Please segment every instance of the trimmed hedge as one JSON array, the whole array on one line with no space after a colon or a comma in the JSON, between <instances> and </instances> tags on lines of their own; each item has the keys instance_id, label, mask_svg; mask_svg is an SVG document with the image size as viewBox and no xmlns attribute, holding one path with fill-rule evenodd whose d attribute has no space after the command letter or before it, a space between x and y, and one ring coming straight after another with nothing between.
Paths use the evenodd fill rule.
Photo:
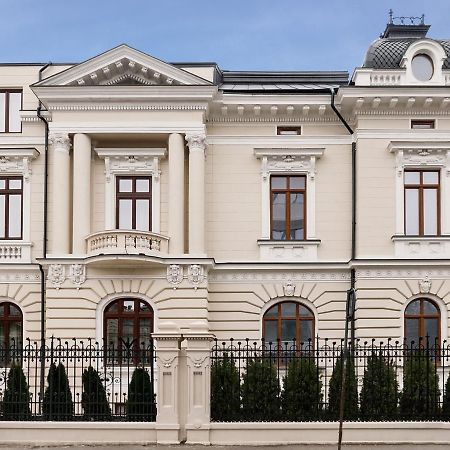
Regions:
<instances>
[{"instance_id":1,"label":"trimmed hedge","mask_svg":"<svg viewBox=\"0 0 450 450\"><path fill-rule=\"evenodd\" d=\"M31 417L30 403L29 405L30 395L28 385L21 365L13 364L9 371L6 388L3 400L3 419L12 421L23 420L29 420Z\"/></svg>"},{"instance_id":2,"label":"trimmed hedge","mask_svg":"<svg viewBox=\"0 0 450 450\"><path fill-rule=\"evenodd\" d=\"M82 377L82 384L83 388L82 397L82 404L84 412L84 417L86 420L97 421L106 421L111 420L112 416L111 411L104 386L97 371L91 366L84 370Z\"/></svg>"}]
</instances>

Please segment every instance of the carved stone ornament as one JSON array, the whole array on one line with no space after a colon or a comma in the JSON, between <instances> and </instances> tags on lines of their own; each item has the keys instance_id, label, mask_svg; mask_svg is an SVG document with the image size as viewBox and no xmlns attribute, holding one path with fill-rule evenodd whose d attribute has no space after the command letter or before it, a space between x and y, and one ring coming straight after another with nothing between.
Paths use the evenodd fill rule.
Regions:
<instances>
[{"instance_id":1,"label":"carved stone ornament","mask_svg":"<svg viewBox=\"0 0 450 450\"><path fill-rule=\"evenodd\" d=\"M65 266L61 264L53 264L49 266L48 272L47 279L53 286L55 288L58 290L64 282L66 278L65 271Z\"/></svg>"},{"instance_id":2,"label":"carved stone ornament","mask_svg":"<svg viewBox=\"0 0 450 450\"><path fill-rule=\"evenodd\" d=\"M56 149L67 152L68 153L70 149L70 139L67 133L54 132L49 134L49 143Z\"/></svg>"},{"instance_id":3,"label":"carved stone ornament","mask_svg":"<svg viewBox=\"0 0 450 450\"><path fill-rule=\"evenodd\" d=\"M81 285L85 282L86 278L86 266L81 264L72 264L70 267L69 276L73 284L77 285L77 289L79 289Z\"/></svg>"},{"instance_id":4,"label":"carved stone ornament","mask_svg":"<svg viewBox=\"0 0 450 450\"><path fill-rule=\"evenodd\" d=\"M183 267L177 264L172 264L168 266L167 271L167 280L170 284L174 286L174 288L182 282L183 278Z\"/></svg>"},{"instance_id":5,"label":"carved stone ornament","mask_svg":"<svg viewBox=\"0 0 450 450\"><path fill-rule=\"evenodd\" d=\"M203 266L197 264L193 264L189 266L188 271L188 279L190 283L194 285L194 289L197 289L198 285L202 283L204 281L205 277Z\"/></svg>"},{"instance_id":6,"label":"carved stone ornament","mask_svg":"<svg viewBox=\"0 0 450 450\"><path fill-rule=\"evenodd\" d=\"M425 294L431 293L430 292L432 283L428 276L425 277L425 278L419 281L419 287L420 293Z\"/></svg>"},{"instance_id":7,"label":"carved stone ornament","mask_svg":"<svg viewBox=\"0 0 450 450\"><path fill-rule=\"evenodd\" d=\"M294 296L295 290L296 285L291 282L293 281L289 281L283 285L283 291L285 296L289 297Z\"/></svg>"}]
</instances>

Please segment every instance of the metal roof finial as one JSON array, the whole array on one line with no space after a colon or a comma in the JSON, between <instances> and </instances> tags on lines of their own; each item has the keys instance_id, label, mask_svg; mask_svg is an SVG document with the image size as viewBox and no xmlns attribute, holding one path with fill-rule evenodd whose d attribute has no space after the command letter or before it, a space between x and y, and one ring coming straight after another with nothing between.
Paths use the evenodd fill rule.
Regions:
<instances>
[{"instance_id":1,"label":"metal roof finial","mask_svg":"<svg viewBox=\"0 0 450 450\"><path fill-rule=\"evenodd\" d=\"M391 9L389 9L389 23L392 24L393 24L393 10Z\"/></svg>"}]
</instances>

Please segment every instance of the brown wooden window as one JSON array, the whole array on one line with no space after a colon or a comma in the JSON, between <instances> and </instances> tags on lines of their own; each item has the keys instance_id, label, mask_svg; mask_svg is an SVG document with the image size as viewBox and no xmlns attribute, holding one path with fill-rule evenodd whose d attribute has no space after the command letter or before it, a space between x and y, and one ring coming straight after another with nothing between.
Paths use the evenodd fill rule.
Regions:
<instances>
[{"instance_id":1,"label":"brown wooden window","mask_svg":"<svg viewBox=\"0 0 450 450\"><path fill-rule=\"evenodd\" d=\"M279 126L278 128L277 126L277 135L301 135L301 127L297 126L298 127Z\"/></svg>"},{"instance_id":2,"label":"brown wooden window","mask_svg":"<svg viewBox=\"0 0 450 450\"><path fill-rule=\"evenodd\" d=\"M108 360L122 361L125 355L134 360L141 358L142 351L149 352L151 345L151 334L153 333L154 321L154 314L153 310L149 304L143 300L130 298L122 298L114 301L107 306L104 313L104 344L111 353Z\"/></svg>"},{"instance_id":3,"label":"brown wooden window","mask_svg":"<svg viewBox=\"0 0 450 450\"><path fill-rule=\"evenodd\" d=\"M151 231L151 177L137 176L121 176L116 178L116 225L117 229L147 231Z\"/></svg>"},{"instance_id":4,"label":"brown wooden window","mask_svg":"<svg viewBox=\"0 0 450 450\"><path fill-rule=\"evenodd\" d=\"M20 308L14 304L9 302L0 302L0 364L3 365L8 364L17 349L19 355L23 344L23 317Z\"/></svg>"},{"instance_id":5,"label":"brown wooden window","mask_svg":"<svg viewBox=\"0 0 450 450\"><path fill-rule=\"evenodd\" d=\"M12 133L13 132L21 132L21 126L20 111L22 108L22 91L18 90L6 90L0 89L0 132Z\"/></svg>"},{"instance_id":6,"label":"brown wooden window","mask_svg":"<svg viewBox=\"0 0 450 450\"><path fill-rule=\"evenodd\" d=\"M425 120L421 119L419 120L411 120L411 129L434 129L435 127L435 120Z\"/></svg>"},{"instance_id":7,"label":"brown wooden window","mask_svg":"<svg viewBox=\"0 0 450 450\"><path fill-rule=\"evenodd\" d=\"M405 213L405 234L419 236L436 236L440 234L440 175L439 171L425 170L409 170L404 172L404 191Z\"/></svg>"},{"instance_id":8,"label":"brown wooden window","mask_svg":"<svg viewBox=\"0 0 450 450\"><path fill-rule=\"evenodd\" d=\"M427 346L427 338L430 347L434 347L436 343L440 345L441 333L440 324L441 320L440 315L440 311L437 305L431 300L425 298L421 298L412 301L407 307L405 311L405 332L406 344L410 346L412 342L419 344L419 339L423 346Z\"/></svg>"},{"instance_id":9,"label":"brown wooden window","mask_svg":"<svg viewBox=\"0 0 450 450\"><path fill-rule=\"evenodd\" d=\"M304 240L306 237L306 176L271 176L271 239L278 240Z\"/></svg>"},{"instance_id":10,"label":"brown wooden window","mask_svg":"<svg viewBox=\"0 0 450 450\"><path fill-rule=\"evenodd\" d=\"M291 343L295 340L296 343L308 344L312 345L314 341L314 316L310 309L300 303L287 301L278 303L265 312L263 319L263 337L266 342L279 342L283 344Z\"/></svg>"},{"instance_id":11,"label":"brown wooden window","mask_svg":"<svg viewBox=\"0 0 450 450\"><path fill-rule=\"evenodd\" d=\"M23 182L22 177L0 177L0 239L22 239L22 223L23 213L22 209L23 199Z\"/></svg>"}]
</instances>

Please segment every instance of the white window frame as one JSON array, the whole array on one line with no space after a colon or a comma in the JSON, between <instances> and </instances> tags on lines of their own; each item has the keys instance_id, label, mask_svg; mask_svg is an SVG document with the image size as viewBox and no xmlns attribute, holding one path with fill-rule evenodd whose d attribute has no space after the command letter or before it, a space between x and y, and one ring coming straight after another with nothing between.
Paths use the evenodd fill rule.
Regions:
<instances>
[{"instance_id":1,"label":"white window frame","mask_svg":"<svg viewBox=\"0 0 450 450\"><path fill-rule=\"evenodd\" d=\"M9 149L0 149L0 175L5 176L18 176L22 177L22 209L23 213L22 222L22 240L0 240L0 262L5 263L18 262L31 263L31 249L32 245L31 240L31 161L37 157L40 153L34 148L13 148Z\"/></svg>"},{"instance_id":2,"label":"white window frame","mask_svg":"<svg viewBox=\"0 0 450 450\"><path fill-rule=\"evenodd\" d=\"M324 148L254 148L254 155L261 160L261 181L262 185L261 210L261 237L258 242L260 249L260 260L281 260L304 261L317 259L317 248L320 242L316 236L316 230L315 205L316 201L315 188L316 160L324 155ZM304 241L271 240L270 219L270 180L272 175L306 175L306 235Z\"/></svg>"},{"instance_id":3,"label":"white window frame","mask_svg":"<svg viewBox=\"0 0 450 450\"><path fill-rule=\"evenodd\" d=\"M161 226L161 211L160 166L160 159L166 156L166 148L95 148L97 155L105 161L105 230L116 230L116 176L147 176L151 177L152 207L152 233L159 234Z\"/></svg>"},{"instance_id":4,"label":"white window frame","mask_svg":"<svg viewBox=\"0 0 450 450\"><path fill-rule=\"evenodd\" d=\"M395 177L395 233L392 239L394 243L396 257L403 258L443 258L450 249L450 208L447 204L450 200L450 141L414 140L416 141L392 141L387 149L396 156ZM404 220L405 216L404 191L404 170L425 169L436 170L440 172L440 187L441 235L436 237L421 236L417 237L412 237L405 234Z\"/></svg>"}]
</instances>

